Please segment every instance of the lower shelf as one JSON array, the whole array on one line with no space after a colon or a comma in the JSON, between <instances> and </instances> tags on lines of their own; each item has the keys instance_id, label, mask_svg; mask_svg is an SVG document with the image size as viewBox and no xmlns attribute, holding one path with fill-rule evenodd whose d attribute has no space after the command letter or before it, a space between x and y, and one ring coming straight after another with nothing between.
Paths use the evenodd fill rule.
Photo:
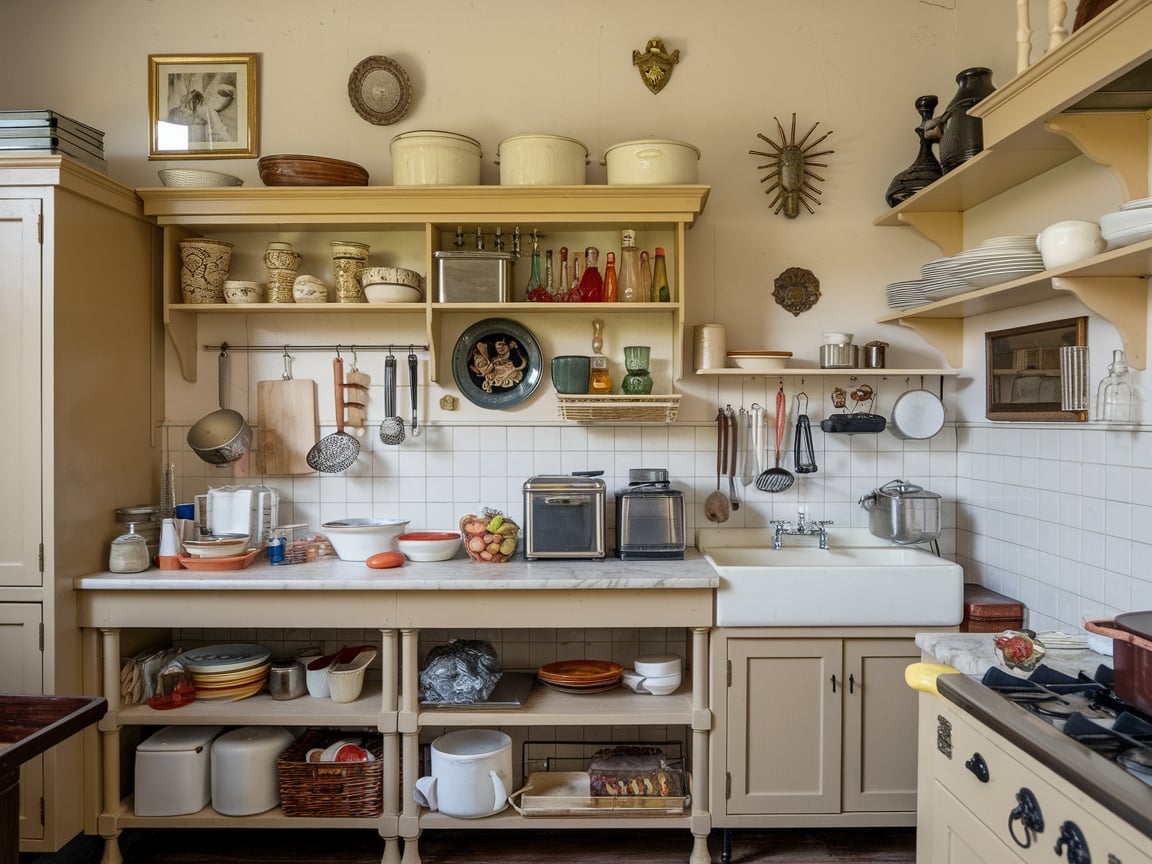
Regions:
<instances>
[{"instance_id":1,"label":"lower shelf","mask_svg":"<svg viewBox=\"0 0 1152 864\"><path fill-rule=\"evenodd\" d=\"M245 816L231 816L220 814L209 805L195 813L170 816L136 816L134 812L134 795L122 800L120 810L101 817L114 819L117 828L140 828L144 827L161 828L299 828L360 828L377 829L384 818L395 822L396 816L385 814L379 817L287 817L278 806L264 813Z\"/></svg>"},{"instance_id":2,"label":"lower shelf","mask_svg":"<svg viewBox=\"0 0 1152 864\"><path fill-rule=\"evenodd\" d=\"M623 829L646 828L691 828L692 820L690 815L674 816L653 815L649 816L616 816L602 817L580 816L548 816L528 817L522 816L510 808L504 812L479 819L459 819L432 812L423 812L419 818L420 829L495 829L499 830L534 829L617 828Z\"/></svg>"}]
</instances>

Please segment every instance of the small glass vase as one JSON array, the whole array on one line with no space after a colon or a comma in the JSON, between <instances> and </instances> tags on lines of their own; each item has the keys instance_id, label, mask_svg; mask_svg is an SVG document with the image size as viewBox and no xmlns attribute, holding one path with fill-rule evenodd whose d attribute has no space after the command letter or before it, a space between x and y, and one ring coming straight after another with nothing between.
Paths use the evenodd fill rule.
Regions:
<instances>
[{"instance_id":1,"label":"small glass vase","mask_svg":"<svg viewBox=\"0 0 1152 864\"><path fill-rule=\"evenodd\" d=\"M628 395L645 395L650 394L653 388L653 381L649 373L650 357L650 346L627 346L623 349L626 374L621 383L621 392Z\"/></svg>"}]
</instances>

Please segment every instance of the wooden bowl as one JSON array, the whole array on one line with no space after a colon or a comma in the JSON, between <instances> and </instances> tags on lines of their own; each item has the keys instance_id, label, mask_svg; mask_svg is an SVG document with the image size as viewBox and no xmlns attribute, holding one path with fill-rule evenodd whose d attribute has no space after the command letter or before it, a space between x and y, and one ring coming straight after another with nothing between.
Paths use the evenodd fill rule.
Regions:
<instances>
[{"instance_id":1,"label":"wooden bowl","mask_svg":"<svg viewBox=\"0 0 1152 864\"><path fill-rule=\"evenodd\" d=\"M368 184L368 171L356 163L323 157L300 155L275 155L259 158L258 169L261 180L266 186L364 186Z\"/></svg>"}]
</instances>

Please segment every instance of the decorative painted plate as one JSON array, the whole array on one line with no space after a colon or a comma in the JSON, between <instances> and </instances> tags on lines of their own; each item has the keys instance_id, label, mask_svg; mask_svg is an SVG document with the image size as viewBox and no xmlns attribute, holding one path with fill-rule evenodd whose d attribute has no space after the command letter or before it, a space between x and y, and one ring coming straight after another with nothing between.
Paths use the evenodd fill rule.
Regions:
<instances>
[{"instance_id":1,"label":"decorative painted plate","mask_svg":"<svg viewBox=\"0 0 1152 864\"><path fill-rule=\"evenodd\" d=\"M190 650L181 655L186 667L194 673L216 673L237 671L259 665L270 657L270 649L258 644L235 643L210 645Z\"/></svg>"},{"instance_id":2,"label":"decorative painted plate","mask_svg":"<svg viewBox=\"0 0 1152 864\"><path fill-rule=\"evenodd\" d=\"M528 329L509 319L489 318L478 322L467 328L457 341L452 358L452 368L455 381L464 397L481 408L504 409L522 402L536 389L542 375L542 355L536 339Z\"/></svg>"},{"instance_id":3,"label":"decorative painted plate","mask_svg":"<svg viewBox=\"0 0 1152 864\"><path fill-rule=\"evenodd\" d=\"M352 106L362 118L376 125L391 125L404 117L410 108L412 99L412 88L405 70L396 62L386 56L374 55L366 58L356 65L349 77L348 92Z\"/></svg>"}]
</instances>

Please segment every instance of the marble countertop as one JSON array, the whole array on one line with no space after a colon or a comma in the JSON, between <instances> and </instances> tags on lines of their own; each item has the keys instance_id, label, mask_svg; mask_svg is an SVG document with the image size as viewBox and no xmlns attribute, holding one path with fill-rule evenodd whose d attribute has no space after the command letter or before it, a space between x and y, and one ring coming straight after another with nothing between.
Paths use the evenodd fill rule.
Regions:
<instances>
[{"instance_id":1,"label":"marble countertop","mask_svg":"<svg viewBox=\"0 0 1152 864\"><path fill-rule=\"evenodd\" d=\"M77 578L73 586L79 590L185 590L200 591L302 590L455 591L484 590L548 590L713 589L719 586L719 576L697 551L688 550L683 561L624 561L610 557L603 560L515 560L500 564L474 562L462 553L452 560L441 562L409 562L397 569L374 570L361 563L325 558L302 564L274 566L261 559L246 569L230 571L150 570L132 574L101 572Z\"/></svg>"},{"instance_id":2,"label":"marble countertop","mask_svg":"<svg viewBox=\"0 0 1152 864\"><path fill-rule=\"evenodd\" d=\"M1011 669L1004 664L993 643L995 633L921 633L916 635L916 644L925 653L937 662L950 666L962 674L982 676L990 667L997 667L1006 672L1021 677L1027 677L1029 673L1018 669ZM1046 647L1046 653L1042 660L1045 665L1063 673L1074 675L1081 670L1091 675L1100 664L1112 667L1112 657L1084 648L1060 648ZM1043 643L1043 633L1037 636Z\"/></svg>"}]
</instances>

